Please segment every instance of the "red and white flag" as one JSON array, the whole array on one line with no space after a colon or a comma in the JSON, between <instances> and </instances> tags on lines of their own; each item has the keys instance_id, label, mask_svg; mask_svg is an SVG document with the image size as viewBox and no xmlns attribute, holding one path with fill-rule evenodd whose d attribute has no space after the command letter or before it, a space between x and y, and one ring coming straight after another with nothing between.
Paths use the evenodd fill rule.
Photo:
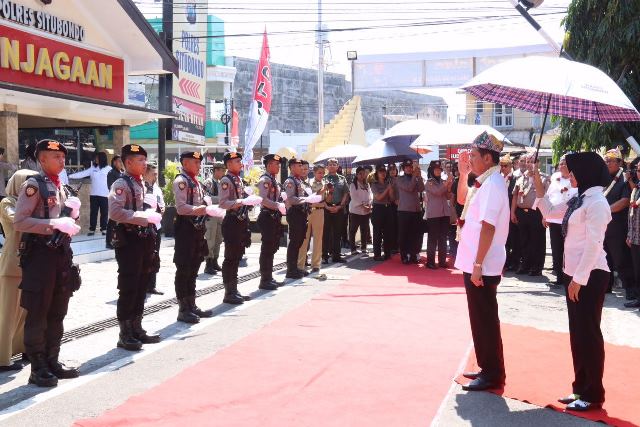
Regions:
<instances>
[{"instance_id":1,"label":"red and white flag","mask_svg":"<svg viewBox=\"0 0 640 427\"><path fill-rule=\"evenodd\" d=\"M239 116L237 111L234 107L232 114L231 127L231 132L230 145L236 149L238 148L239 144Z\"/></svg>"},{"instance_id":2,"label":"red and white flag","mask_svg":"<svg viewBox=\"0 0 640 427\"><path fill-rule=\"evenodd\" d=\"M247 171L253 164L253 149L260 138L266 126L271 107L272 99L272 91L271 70L269 61L270 57L270 53L266 30L263 36L262 50L256 73L253 98L250 108L245 136L245 149L243 155L243 162Z\"/></svg>"}]
</instances>

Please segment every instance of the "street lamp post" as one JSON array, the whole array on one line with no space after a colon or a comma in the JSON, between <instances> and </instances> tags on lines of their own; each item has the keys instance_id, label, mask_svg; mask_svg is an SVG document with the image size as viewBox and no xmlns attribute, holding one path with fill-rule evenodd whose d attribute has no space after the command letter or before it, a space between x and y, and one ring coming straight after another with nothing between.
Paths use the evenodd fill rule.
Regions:
<instances>
[{"instance_id":1,"label":"street lamp post","mask_svg":"<svg viewBox=\"0 0 640 427\"><path fill-rule=\"evenodd\" d=\"M357 51L347 51L347 58L351 63L351 76L352 98L354 97L355 93L355 62L357 59Z\"/></svg>"}]
</instances>

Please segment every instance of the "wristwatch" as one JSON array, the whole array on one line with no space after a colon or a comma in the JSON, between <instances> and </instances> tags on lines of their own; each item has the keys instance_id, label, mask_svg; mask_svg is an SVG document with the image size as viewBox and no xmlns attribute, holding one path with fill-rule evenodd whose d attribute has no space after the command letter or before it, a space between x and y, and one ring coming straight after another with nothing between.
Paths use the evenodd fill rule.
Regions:
<instances>
[{"instance_id":1,"label":"wristwatch","mask_svg":"<svg viewBox=\"0 0 640 427\"><path fill-rule=\"evenodd\" d=\"M477 267L481 268L482 266L482 264L480 263L474 263L473 266L474 268Z\"/></svg>"}]
</instances>

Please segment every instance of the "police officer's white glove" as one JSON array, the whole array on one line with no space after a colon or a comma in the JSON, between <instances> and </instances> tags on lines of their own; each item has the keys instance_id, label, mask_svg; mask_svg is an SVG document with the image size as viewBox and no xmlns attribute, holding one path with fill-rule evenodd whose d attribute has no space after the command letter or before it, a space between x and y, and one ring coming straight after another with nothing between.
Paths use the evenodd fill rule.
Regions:
<instances>
[{"instance_id":1,"label":"police officer's white glove","mask_svg":"<svg viewBox=\"0 0 640 427\"><path fill-rule=\"evenodd\" d=\"M286 215L286 208L284 203L278 203L278 209L282 215Z\"/></svg>"},{"instance_id":2,"label":"police officer's white glove","mask_svg":"<svg viewBox=\"0 0 640 427\"><path fill-rule=\"evenodd\" d=\"M67 198L65 201L65 206L71 209L72 209L71 216L72 218L77 219L79 216L79 211L81 206L81 202L79 198L77 197L72 197L74 196Z\"/></svg>"},{"instance_id":3,"label":"police officer's white glove","mask_svg":"<svg viewBox=\"0 0 640 427\"><path fill-rule=\"evenodd\" d=\"M56 230L58 230L63 233L67 234L70 236L74 236L80 231L81 227L75 224L75 220L69 217L62 217L56 218L51 220L52 227Z\"/></svg>"},{"instance_id":4,"label":"police officer's white glove","mask_svg":"<svg viewBox=\"0 0 640 427\"><path fill-rule=\"evenodd\" d=\"M321 202L322 200L322 196L317 194L313 194L315 195L309 195L311 196L301 198L301 199L304 203L308 203L312 204Z\"/></svg>"},{"instance_id":5,"label":"police officer's white glove","mask_svg":"<svg viewBox=\"0 0 640 427\"><path fill-rule=\"evenodd\" d=\"M281 192L280 194L283 201L286 201L288 197L287 193L285 192Z\"/></svg>"},{"instance_id":6,"label":"police officer's white glove","mask_svg":"<svg viewBox=\"0 0 640 427\"><path fill-rule=\"evenodd\" d=\"M157 208L157 198L158 197L153 194L145 194L144 199L144 203L149 206L149 209L151 209L155 211Z\"/></svg>"},{"instance_id":7,"label":"police officer's white glove","mask_svg":"<svg viewBox=\"0 0 640 427\"><path fill-rule=\"evenodd\" d=\"M240 201L243 205L250 206L254 206L258 205L262 202L263 198L259 196L253 195L249 195L249 196L245 198L240 200Z\"/></svg>"},{"instance_id":8,"label":"police officer's white glove","mask_svg":"<svg viewBox=\"0 0 640 427\"><path fill-rule=\"evenodd\" d=\"M162 215L158 213L153 209L150 208L144 211L146 219L147 219L148 223L157 226L161 223L162 217Z\"/></svg>"},{"instance_id":9,"label":"police officer's white glove","mask_svg":"<svg viewBox=\"0 0 640 427\"><path fill-rule=\"evenodd\" d=\"M226 211L218 206L216 205L210 205L206 207L206 213L207 215L212 217L223 218L225 215Z\"/></svg>"},{"instance_id":10,"label":"police officer's white glove","mask_svg":"<svg viewBox=\"0 0 640 427\"><path fill-rule=\"evenodd\" d=\"M245 186L247 187L244 187L244 192L249 196L250 196L254 194L254 188L249 186Z\"/></svg>"},{"instance_id":11,"label":"police officer's white glove","mask_svg":"<svg viewBox=\"0 0 640 427\"><path fill-rule=\"evenodd\" d=\"M212 199L211 197L207 195L208 196L204 196L203 201L204 199L204 203L208 206L214 204L212 203Z\"/></svg>"}]
</instances>

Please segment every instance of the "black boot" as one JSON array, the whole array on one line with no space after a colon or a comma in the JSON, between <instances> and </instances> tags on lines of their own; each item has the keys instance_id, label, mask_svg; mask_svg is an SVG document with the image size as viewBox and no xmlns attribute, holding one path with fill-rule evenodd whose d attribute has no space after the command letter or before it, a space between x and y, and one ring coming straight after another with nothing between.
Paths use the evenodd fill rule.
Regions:
<instances>
[{"instance_id":1,"label":"black boot","mask_svg":"<svg viewBox=\"0 0 640 427\"><path fill-rule=\"evenodd\" d=\"M213 317L213 313L212 310L203 310L198 307L195 302L195 296L190 296L189 301L192 314L193 313L199 317L202 318L208 318Z\"/></svg>"},{"instance_id":2,"label":"black boot","mask_svg":"<svg viewBox=\"0 0 640 427\"><path fill-rule=\"evenodd\" d=\"M261 275L261 280L259 285L259 289L273 291L271 290L276 290L278 287L277 282L276 284L272 277L270 273L265 273Z\"/></svg>"},{"instance_id":3,"label":"black boot","mask_svg":"<svg viewBox=\"0 0 640 427\"><path fill-rule=\"evenodd\" d=\"M177 320L183 322L193 324L199 323L200 317L193 312L191 308L189 296L178 300L179 306L179 312Z\"/></svg>"},{"instance_id":4,"label":"black boot","mask_svg":"<svg viewBox=\"0 0 640 427\"><path fill-rule=\"evenodd\" d=\"M218 263L218 257L214 257L213 259L212 257L212 266L214 270L218 271L222 271L222 269L220 265Z\"/></svg>"},{"instance_id":5,"label":"black boot","mask_svg":"<svg viewBox=\"0 0 640 427\"><path fill-rule=\"evenodd\" d=\"M161 340L159 335L149 335L142 327L142 316L137 316L133 321L133 334L135 338L144 344L148 344L159 343Z\"/></svg>"},{"instance_id":6,"label":"black boot","mask_svg":"<svg viewBox=\"0 0 640 427\"><path fill-rule=\"evenodd\" d=\"M237 288L237 283L232 283L226 284L225 282L225 296L222 303L226 303L235 305L244 304L244 298L238 293Z\"/></svg>"},{"instance_id":7,"label":"black boot","mask_svg":"<svg viewBox=\"0 0 640 427\"><path fill-rule=\"evenodd\" d=\"M67 379L76 378L79 376L79 372L77 368L73 367L67 367L62 363L58 361L59 353L59 348L55 349L50 349L47 358L48 365L50 372L60 379Z\"/></svg>"},{"instance_id":8,"label":"black boot","mask_svg":"<svg viewBox=\"0 0 640 427\"><path fill-rule=\"evenodd\" d=\"M139 351L142 347L142 342L135 338L133 334L133 326L131 320L119 320L119 324L120 330L119 339L117 343L117 347L122 348L129 351Z\"/></svg>"},{"instance_id":9,"label":"black boot","mask_svg":"<svg viewBox=\"0 0 640 427\"><path fill-rule=\"evenodd\" d=\"M44 354L42 353L30 354L31 366L31 373L28 382L36 385L39 387L56 387L59 379L51 372Z\"/></svg>"},{"instance_id":10,"label":"black boot","mask_svg":"<svg viewBox=\"0 0 640 427\"><path fill-rule=\"evenodd\" d=\"M204 273L210 275L215 275L217 272L213 265L213 259L211 258L206 258L206 262L205 266Z\"/></svg>"}]
</instances>

